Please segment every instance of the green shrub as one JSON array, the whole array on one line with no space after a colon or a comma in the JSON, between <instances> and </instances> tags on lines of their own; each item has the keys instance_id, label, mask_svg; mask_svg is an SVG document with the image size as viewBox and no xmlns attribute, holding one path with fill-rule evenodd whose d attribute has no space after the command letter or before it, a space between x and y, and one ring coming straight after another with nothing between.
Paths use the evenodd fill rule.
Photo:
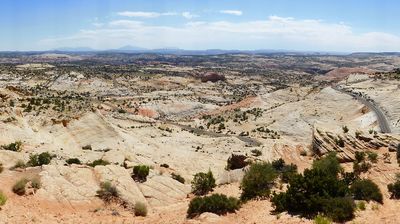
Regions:
<instances>
[{"instance_id":1,"label":"green shrub","mask_svg":"<svg viewBox=\"0 0 400 224\"><path fill-rule=\"evenodd\" d=\"M242 194L241 195L241 200L249 200L253 198L260 197L268 197L270 194L270 190L277 176L278 175L276 171L270 163L262 162L264 163L256 163L252 164L248 170L246 171L241 183Z\"/></svg>"},{"instance_id":2,"label":"green shrub","mask_svg":"<svg viewBox=\"0 0 400 224\"><path fill-rule=\"evenodd\" d=\"M313 169L320 170L326 174L336 176L343 170L337 158L336 157L336 153L329 153L329 154L322 158L318 160L314 160L312 166Z\"/></svg>"},{"instance_id":3,"label":"green shrub","mask_svg":"<svg viewBox=\"0 0 400 224\"><path fill-rule=\"evenodd\" d=\"M115 186L112 185L111 182L107 181L106 182L102 182L100 185L100 189L96 192L98 197L100 198L107 203L112 201L118 199L119 195L119 194Z\"/></svg>"},{"instance_id":4,"label":"green shrub","mask_svg":"<svg viewBox=\"0 0 400 224\"><path fill-rule=\"evenodd\" d=\"M46 152L45 152L38 154L34 154L30 155L30 158L27 164L27 166L31 166L32 167L46 165L50 163L53 157L50 153Z\"/></svg>"},{"instance_id":5,"label":"green shrub","mask_svg":"<svg viewBox=\"0 0 400 224\"><path fill-rule=\"evenodd\" d=\"M365 152L360 151L356 151L355 154L355 159L357 163L360 163L364 161L365 157Z\"/></svg>"},{"instance_id":6,"label":"green shrub","mask_svg":"<svg viewBox=\"0 0 400 224\"><path fill-rule=\"evenodd\" d=\"M292 176L296 174L297 174L297 166L294 164L286 165L284 160L280 158L280 159L272 161L272 165L273 167L279 175L282 181L286 183L287 183Z\"/></svg>"},{"instance_id":7,"label":"green shrub","mask_svg":"<svg viewBox=\"0 0 400 224\"><path fill-rule=\"evenodd\" d=\"M82 147L82 150L92 150L92 149L91 145L86 145Z\"/></svg>"},{"instance_id":8,"label":"green shrub","mask_svg":"<svg viewBox=\"0 0 400 224\"><path fill-rule=\"evenodd\" d=\"M20 141L16 141L16 142L1 146L3 149L13 151L18 152L22 150L22 142Z\"/></svg>"},{"instance_id":9,"label":"green shrub","mask_svg":"<svg viewBox=\"0 0 400 224\"><path fill-rule=\"evenodd\" d=\"M350 188L351 192L353 195L354 199L359 200L365 200L369 201L372 200L381 203L383 203L383 196L379 188L375 183L368 179L363 179L361 180L357 180L352 184Z\"/></svg>"},{"instance_id":10,"label":"green shrub","mask_svg":"<svg viewBox=\"0 0 400 224\"><path fill-rule=\"evenodd\" d=\"M313 161L313 169L307 169L301 174L295 174L290 178L286 192L282 192L278 194L275 193L271 199L272 204L275 208L275 212L281 212L286 211L291 214L295 214L310 218L314 217L319 214L326 216L334 221L341 222L352 219L354 215L354 201L349 197L350 193L347 181L339 178L338 172L341 172L342 176L348 175L344 172L338 161L335 154L328 154L327 156L319 160Z\"/></svg>"},{"instance_id":11,"label":"green shrub","mask_svg":"<svg viewBox=\"0 0 400 224\"><path fill-rule=\"evenodd\" d=\"M368 162L364 161L361 163L357 163L356 160L353 164L353 170L356 175L358 175L362 173L366 172L371 168L371 164Z\"/></svg>"},{"instance_id":12,"label":"green shrub","mask_svg":"<svg viewBox=\"0 0 400 224\"><path fill-rule=\"evenodd\" d=\"M324 202L323 207L323 211L325 215L333 220L333 221L342 223L346 221L350 220L354 218L355 206L354 201L350 198L345 198L347 197L342 198L338 197L340 198L331 198Z\"/></svg>"},{"instance_id":13,"label":"green shrub","mask_svg":"<svg viewBox=\"0 0 400 224\"><path fill-rule=\"evenodd\" d=\"M391 183L387 185L388 190L391 195L391 198L398 199L400 198L400 177L398 174L397 177L394 183Z\"/></svg>"},{"instance_id":14,"label":"green shrub","mask_svg":"<svg viewBox=\"0 0 400 224\"><path fill-rule=\"evenodd\" d=\"M81 161L77 158L70 158L66 160L66 163L69 164L81 164Z\"/></svg>"},{"instance_id":15,"label":"green shrub","mask_svg":"<svg viewBox=\"0 0 400 224\"><path fill-rule=\"evenodd\" d=\"M343 126L342 128L344 133L348 133L349 129L347 126Z\"/></svg>"},{"instance_id":16,"label":"green shrub","mask_svg":"<svg viewBox=\"0 0 400 224\"><path fill-rule=\"evenodd\" d=\"M181 176L179 174L173 173L171 175L172 178L183 184L185 183L185 179Z\"/></svg>"},{"instance_id":17,"label":"green shrub","mask_svg":"<svg viewBox=\"0 0 400 224\"><path fill-rule=\"evenodd\" d=\"M214 187L216 187L215 180L215 179L211 171L210 170L206 173L201 172L196 174L195 174L193 179L191 183L192 185L192 193L194 193L196 195L204 195L213 190Z\"/></svg>"},{"instance_id":18,"label":"green shrub","mask_svg":"<svg viewBox=\"0 0 400 224\"><path fill-rule=\"evenodd\" d=\"M14 184L12 190L15 194L20 195L20 196L25 194L26 192L26 185L29 181L28 179L24 178L22 179L21 179Z\"/></svg>"},{"instance_id":19,"label":"green shrub","mask_svg":"<svg viewBox=\"0 0 400 224\"><path fill-rule=\"evenodd\" d=\"M313 221L314 223L315 224L331 224L332 222L330 218L329 220L329 218L319 214L320 215L315 216Z\"/></svg>"},{"instance_id":20,"label":"green shrub","mask_svg":"<svg viewBox=\"0 0 400 224\"><path fill-rule=\"evenodd\" d=\"M358 210L364 211L366 209L366 205L364 201L361 201L357 203L357 209L360 209Z\"/></svg>"},{"instance_id":21,"label":"green shrub","mask_svg":"<svg viewBox=\"0 0 400 224\"><path fill-rule=\"evenodd\" d=\"M0 192L0 207L4 205L6 203L7 199L6 195L1 191Z\"/></svg>"},{"instance_id":22,"label":"green shrub","mask_svg":"<svg viewBox=\"0 0 400 224\"><path fill-rule=\"evenodd\" d=\"M32 187L37 190L38 188L39 190L41 186L41 182L39 178L35 178L31 179L31 187Z\"/></svg>"},{"instance_id":23,"label":"green shrub","mask_svg":"<svg viewBox=\"0 0 400 224\"><path fill-rule=\"evenodd\" d=\"M86 164L90 166L92 167L99 166L105 166L110 164L107 160L99 159L97 160L95 160L91 163Z\"/></svg>"},{"instance_id":24,"label":"green shrub","mask_svg":"<svg viewBox=\"0 0 400 224\"><path fill-rule=\"evenodd\" d=\"M240 208L240 203L238 199L233 197L229 197L229 199L226 195L220 194L213 194L210 196L200 197L196 197L190 201L189 207L187 211L187 217L192 218L197 216L205 212L209 212L221 215L228 213L232 213Z\"/></svg>"},{"instance_id":25,"label":"green shrub","mask_svg":"<svg viewBox=\"0 0 400 224\"><path fill-rule=\"evenodd\" d=\"M147 212L147 208L145 204L141 202L136 202L134 208L134 212L135 216L143 216L143 217L147 216L148 210Z\"/></svg>"},{"instance_id":26,"label":"green shrub","mask_svg":"<svg viewBox=\"0 0 400 224\"><path fill-rule=\"evenodd\" d=\"M377 162L378 154L374 152L367 152L368 156L368 158L371 162L376 163Z\"/></svg>"},{"instance_id":27,"label":"green shrub","mask_svg":"<svg viewBox=\"0 0 400 224\"><path fill-rule=\"evenodd\" d=\"M149 174L150 167L145 165L138 165L133 167L133 176L132 176L134 180L141 182L145 182L147 179L147 177Z\"/></svg>"},{"instance_id":28,"label":"green shrub","mask_svg":"<svg viewBox=\"0 0 400 224\"><path fill-rule=\"evenodd\" d=\"M339 180L336 176L331 175L319 169L306 169L302 175L298 174L290 179L287 191L279 194L275 194L271 200L277 212L287 211L294 214L299 214L306 217L312 217L323 211L322 209L327 200L338 197L344 197L348 195L348 187L344 182Z\"/></svg>"},{"instance_id":29,"label":"green shrub","mask_svg":"<svg viewBox=\"0 0 400 224\"><path fill-rule=\"evenodd\" d=\"M233 154L228 158L227 163L226 169L228 170L232 170L239 169L243 168L248 165L248 164L247 160L246 162L247 156L243 155L239 155Z\"/></svg>"}]
</instances>

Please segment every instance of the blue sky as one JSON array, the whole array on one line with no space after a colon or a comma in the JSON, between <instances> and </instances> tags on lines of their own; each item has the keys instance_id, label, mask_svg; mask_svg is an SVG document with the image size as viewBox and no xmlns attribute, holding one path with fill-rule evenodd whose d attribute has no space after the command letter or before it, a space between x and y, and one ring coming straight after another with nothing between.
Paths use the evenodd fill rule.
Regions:
<instances>
[{"instance_id":1,"label":"blue sky","mask_svg":"<svg viewBox=\"0 0 400 224\"><path fill-rule=\"evenodd\" d=\"M0 50L44 50L62 47L90 47L96 49L109 49L129 45L148 48L158 48L175 47L187 49L273 49L331 51L400 51L400 1L393 0L251 0L101 0L0 0L0 25L2 29L0 36Z\"/></svg>"}]
</instances>

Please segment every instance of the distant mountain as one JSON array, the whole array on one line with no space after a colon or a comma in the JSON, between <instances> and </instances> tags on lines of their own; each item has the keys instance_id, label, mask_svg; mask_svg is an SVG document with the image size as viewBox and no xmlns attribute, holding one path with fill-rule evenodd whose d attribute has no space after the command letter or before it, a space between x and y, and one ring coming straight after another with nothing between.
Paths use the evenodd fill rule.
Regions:
<instances>
[{"instance_id":1,"label":"distant mountain","mask_svg":"<svg viewBox=\"0 0 400 224\"><path fill-rule=\"evenodd\" d=\"M376 56L400 56L400 52L355 52L349 55L352 56L363 57Z\"/></svg>"},{"instance_id":2,"label":"distant mountain","mask_svg":"<svg viewBox=\"0 0 400 224\"><path fill-rule=\"evenodd\" d=\"M61 48L57 48L51 51L55 51L70 52L85 52L98 51L92 48L86 47L63 47Z\"/></svg>"},{"instance_id":3,"label":"distant mountain","mask_svg":"<svg viewBox=\"0 0 400 224\"><path fill-rule=\"evenodd\" d=\"M147 51L148 49L140 47L139 47L128 45L115 49L108 50L111 51Z\"/></svg>"},{"instance_id":4,"label":"distant mountain","mask_svg":"<svg viewBox=\"0 0 400 224\"><path fill-rule=\"evenodd\" d=\"M237 50L233 49L229 50L219 49L193 50L189 50L177 48L171 48L149 49L130 45L126 45L119 48L104 50L98 50L88 47L65 47L43 52L53 52L76 53L83 53L81 52L90 53L90 52L97 53L110 53L153 54L160 54L183 55L209 55L232 54L254 54L274 56L307 56L314 55L318 56L327 55L337 55L344 56L342 55L359 56L388 55L393 55L400 56L400 52L360 52L350 53L338 52L316 51L298 51L294 50L272 49L243 50Z\"/></svg>"}]
</instances>

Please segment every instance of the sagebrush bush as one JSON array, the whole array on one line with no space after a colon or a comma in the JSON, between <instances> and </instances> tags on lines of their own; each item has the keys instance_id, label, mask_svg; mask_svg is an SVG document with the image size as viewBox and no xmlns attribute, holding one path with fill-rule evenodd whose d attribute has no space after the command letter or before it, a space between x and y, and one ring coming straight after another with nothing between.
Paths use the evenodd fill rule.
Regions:
<instances>
[{"instance_id":1,"label":"sagebrush bush","mask_svg":"<svg viewBox=\"0 0 400 224\"><path fill-rule=\"evenodd\" d=\"M0 206L2 206L6 203L7 199L6 195L1 191L0 192Z\"/></svg>"},{"instance_id":2,"label":"sagebrush bush","mask_svg":"<svg viewBox=\"0 0 400 224\"><path fill-rule=\"evenodd\" d=\"M201 172L196 174L195 174L193 179L191 183L192 185L192 193L194 193L196 195L204 195L213 190L214 187L216 187L215 179L211 171L210 170L206 173Z\"/></svg>"},{"instance_id":3,"label":"sagebrush bush","mask_svg":"<svg viewBox=\"0 0 400 224\"><path fill-rule=\"evenodd\" d=\"M23 178L19 180L13 185L12 190L15 194L20 195L20 196L25 194L26 192L26 185L29 181L28 179L24 178Z\"/></svg>"},{"instance_id":4,"label":"sagebrush bush","mask_svg":"<svg viewBox=\"0 0 400 224\"><path fill-rule=\"evenodd\" d=\"M96 192L98 197L100 198L107 203L117 199L119 196L119 194L115 186L112 185L111 182L107 181L106 182L102 182L100 185L100 189Z\"/></svg>"},{"instance_id":5,"label":"sagebrush bush","mask_svg":"<svg viewBox=\"0 0 400 224\"><path fill-rule=\"evenodd\" d=\"M144 203L140 202L136 202L134 208L134 212L135 216L143 216L143 217L147 216L148 210L147 212L147 207Z\"/></svg>"},{"instance_id":6,"label":"sagebrush bush","mask_svg":"<svg viewBox=\"0 0 400 224\"><path fill-rule=\"evenodd\" d=\"M138 165L133 167L133 178L137 181L141 182L145 182L147 179L147 177L149 174L150 167L145 165Z\"/></svg>"},{"instance_id":7,"label":"sagebrush bush","mask_svg":"<svg viewBox=\"0 0 400 224\"><path fill-rule=\"evenodd\" d=\"M110 164L107 160L99 159L97 160L95 160L91 163L86 164L90 166L92 167L99 166L105 166Z\"/></svg>"},{"instance_id":8,"label":"sagebrush bush","mask_svg":"<svg viewBox=\"0 0 400 224\"><path fill-rule=\"evenodd\" d=\"M81 161L77 158L70 158L66 160L66 163L69 164L81 164Z\"/></svg>"},{"instance_id":9,"label":"sagebrush bush","mask_svg":"<svg viewBox=\"0 0 400 224\"><path fill-rule=\"evenodd\" d=\"M361 179L363 180L358 180L354 181L350 188L351 192L353 195L354 199L359 200L364 200L368 201L372 200L381 203L383 203L383 196L379 188L375 183L368 179Z\"/></svg>"},{"instance_id":10,"label":"sagebrush bush","mask_svg":"<svg viewBox=\"0 0 400 224\"><path fill-rule=\"evenodd\" d=\"M253 198L260 197L268 197L270 194L270 190L275 180L278 175L276 171L270 163L262 162L264 163L256 163L252 164L248 170L246 171L241 183L241 187L242 191L241 196L241 200L249 200Z\"/></svg>"},{"instance_id":11,"label":"sagebrush bush","mask_svg":"<svg viewBox=\"0 0 400 224\"><path fill-rule=\"evenodd\" d=\"M246 162L247 156L243 155L239 155L233 154L228 158L226 168L227 170L231 170L240 169L248 165L248 164L247 160Z\"/></svg>"},{"instance_id":12,"label":"sagebrush bush","mask_svg":"<svg viewBox=\"0 0 400 224\"><path fill-rule=\"evenodd\" d=\"M27 166L25 162L21 160L18 160L14 166L13 165L12 169L22 168L26 168L26 166Z\"/></svg>"},{"instance_id":13,"label":"sagebrush bush","mask_svg":"<svg viewBox=\"0 0 400 224\"><path fill-rule=\"evenodd\" d=\"M30 180L31 182L31 187L32 187L37 190L38 188L39 190L41 186L41 182L39 178L34 178Z\"/></svg>"},{"instance_id":14,"label":"sagebrush bush","mask_svg":"<svg viewBox=\"0 0 400 224\"><path fill-rule=\"evenodd\" d=\"M3 165L4 164L0 163L0 173L2 173L4 169Z\"/></svg>"},{"instance_id":15,"label":"sagebrush bush","mask_svg":"<svg viewBox=\"0 0 400 224\"><path fill-rule=\"evenodd\" d=\"M233 197L229 197L229 199L226 195L220 194L213 194L210 196L196 197L190 201L189 207L187 211L187 217L192 218L197 216L205 212L209 212L221 215L228 213L232 213L240 208L240 203L238 199Z\"/></svg>"},{"instance_id":16,"label":"sagebrush bush","mask_svg":"<svg viewBox=\"0 0 400 224\"><path fill-rule=\"evenodd\" d=\"M27 161L27 166L31 166L32 167L46 165L50 163L53 157L50 153L46 152L45 152L38 154L34 154L30 155L30 158L28 162Z\"/></svg>"},{"instance_id":17,"label":"sagebrush bush","mask_svg":"<svg viewBox=\"0 0 400 224\"><path fill-rule=\"evenodd\" d=\"M175 173L172 173L171 176L172 178L183 184L185 183L185 179L180 175Z\"/></svg>"}]
</instances>

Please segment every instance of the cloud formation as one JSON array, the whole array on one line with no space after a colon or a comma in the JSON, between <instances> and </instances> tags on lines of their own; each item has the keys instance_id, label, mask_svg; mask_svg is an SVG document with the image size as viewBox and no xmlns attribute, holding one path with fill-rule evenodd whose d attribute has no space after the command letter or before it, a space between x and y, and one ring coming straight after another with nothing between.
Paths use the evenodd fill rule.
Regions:
<instances>
[{"instance_id":1,"label":"cloud formation","mask_svg":"<svg viewBox=\"0 0 400 224\"><path fill-rule=\"evenodd\" d=\"M171 12L160 13L158 12L152 12L134 11L125 11L123 12L118 12L117 14L121 16L129 17L133 17L150 18L156 18L162 16L173 16L177 15L177 13Z\"/></svg>"},{"instance_id":2,"label":"cloud formation","mask_svg":"<svg viewBox=\"0 0 400 224\"><path fill-rule=\"evenodd\" d=\"M236 10L220 10L220 13L224 14L228 14L237 16L241 16L243 13L242 11Z\"/></svg>"},{"instance_id":3,"label":"cloud formation","mask_svg":"<svg viewBox=\"0 0 400 224\"><path fill-rule=\"evenodd\" d=\"M329 23L318 20L301 20L289 17L270 16L268 19L242 22L218 21L211 22L199 21L192 21L180 26L154 25L149 25L143 22L131 20L114 20L103 26L81 31L72 36L42 40L39 44L47 49L59 46L86 46L99 49L106 49L119 47L125 45L131 45L149 48L177 47L188 49L207 49L211 48L228 49L276 49L299 50L338 51L348 52L355 51L400 51L400 37L389 33L376 32L354 33L351 26L341 23Z\"/></svg>"}]
</instances>

